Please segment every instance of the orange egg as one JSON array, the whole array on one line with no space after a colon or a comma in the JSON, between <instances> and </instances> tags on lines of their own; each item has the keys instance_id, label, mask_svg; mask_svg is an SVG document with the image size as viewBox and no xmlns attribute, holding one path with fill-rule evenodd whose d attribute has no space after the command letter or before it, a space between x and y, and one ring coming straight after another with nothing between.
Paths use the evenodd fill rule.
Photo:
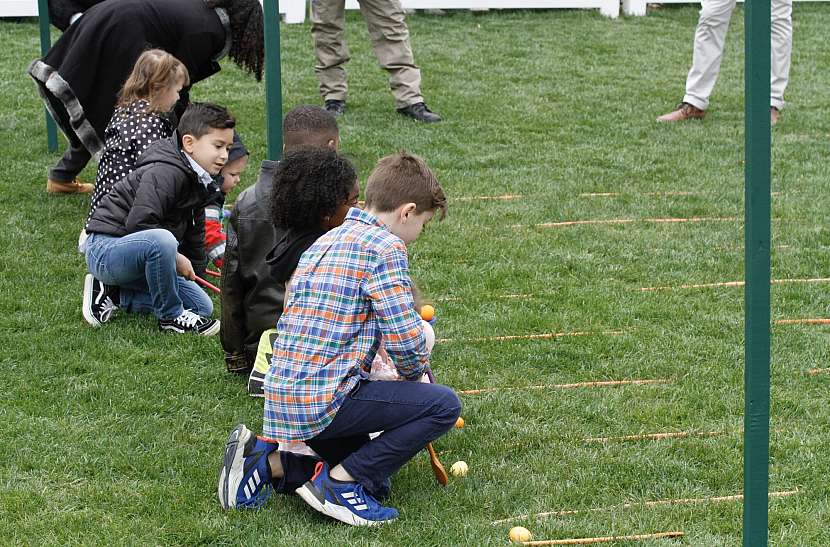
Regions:
<instances>
[{"instance_id":1,"label":"orange egg","mask_svg":"<svg viewBox=\"0 0 830 547\"><path fill-rule=\"evenodd\" d=\"M430 321L434 318L435 314L435 310L433 306L427 304L422 306L420 310L420 314L423 320Z\"/></svg>"}]
</instances>

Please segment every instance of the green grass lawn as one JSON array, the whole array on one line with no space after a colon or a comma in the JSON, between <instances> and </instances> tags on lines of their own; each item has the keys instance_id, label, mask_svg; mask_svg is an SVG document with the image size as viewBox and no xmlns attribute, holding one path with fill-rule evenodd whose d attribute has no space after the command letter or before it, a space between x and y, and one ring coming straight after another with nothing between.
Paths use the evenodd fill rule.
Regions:
<instances>
[{"instance_id":1,"label":"green grass lawn","mask_svg":"<svg viewBox=\"0 0 830 547\"><path fill-rule=\"evenodd\" d=\"M401 510L400 521L380 529L353 529L319 517L295 497L276 496L259 512L223 513L216 502L215 481L227 432L240 420L258 431L263 405L245 394L244 379L226 374L218 339L162 335L151 318L122 316L96 331L83 322L80 310L84 263L74 246L88 207L87 196L48 197L44 179L57 154L46 152L43 107L24 69L39 50L35 22L0 22L0 152L3 186L0 258L0 544L506 545L510 523L490 524L515 515L567 510L580 513L516 521L542 539L685 531L683 539L653 541L651 545L740 545L741 502L625 507L626 502L736 495L742 492L743 291L739 286L642 292L638 288L733 281L743 279L743 11L735 11L720 77L706 121L662 126L653 120L680 101L690 61L696 6L658 8L643 18L604 19L595 11L516 11L409 17L427 102L447 120L431 127L411 123L395 113L385 74L378 69L360 16L349 13L351 94L348 113L341 121L343 146L365 179L377 158L402 147L428 158L451 199L449 217L431 227L411 249L411 268L424 293L436 301L438 337L453 339L436 347L433 362L438 379L459 390L624 379L667 379L668 383L590 388L510 389L463 397L466 427L435 442L445 466L465 459L471 473L441 489L432 478L427 455L419 455L395 476L392 504ZM773 135L773 278L827 278L830 231L827 224L830 142L829 5L796 3L789 105ZM808 375L809 368L829 366L830 330L821 326L775 325L773 331L770 490L799 492L770 501L770 541L781 546L830 544L830 411L826 405L830 374ZM251 185L265 150L264 88L226 62L220 75L195 86L192 97L231 107L254 160L240 187ZM318 103L309 25L282 26L284 104ZM772 286L772 319L828 317L827 283L791 283ZM687 223L590 224L543 228L535 224L576 220L669 218L737 219ZM583 439L670 431L721 432L716 436L601 443ZM479 340L483 337L580 331L590 334L552 339ZM509 200L459 199L517 193Z\"/></svg>"}]
</instances>

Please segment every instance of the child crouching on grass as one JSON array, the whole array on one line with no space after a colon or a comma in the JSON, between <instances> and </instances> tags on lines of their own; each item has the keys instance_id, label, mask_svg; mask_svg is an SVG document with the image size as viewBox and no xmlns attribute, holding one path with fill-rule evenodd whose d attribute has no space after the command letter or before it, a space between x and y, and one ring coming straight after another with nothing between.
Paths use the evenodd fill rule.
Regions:
<instances>
[{"instance_id":1,"label":"child crouching on grass","mask_svg":"<svg viewBox=\"0 0 830 547\"><path fill-rule=\"evenodd\" d=\"M398 511L377 501L389 493L389 477L429 443L452 428L462 409L458 396L447 386L418 382L429 364L424 331L413 301L406 246L415 241L436 212L445 213L446 199L437 179L421 159L403 152L382 158L366 183L366 210L350 209L344 223L318 239L302 256L292 280L292 290L279 323L272 364L265 380L265 402L262 437L257 438L241 423L229 434L217 491L223 508L258 506L266 500L275 481L284 492L291 486L313 509L350 525L375 525L396 519ZM303 441L325 459L315 465L314 474L303 484L302 471L291 456L278 451L278 443ZM367 381L366 369L370 369L381 340L404 381ZM333 450L344 456L336 463L325 456ZM370 441L367 434L378 431L385 432Z\"/></svg>"},{"instance_id":2,"label":"child crouching on grass","mask_svg":"<svg viewBox=\"0 0 830 547\"><path fill-rule=\"evenodd\" d=\"M96 327L110 320L115 311L121 308L133 313L153 313L158 319L158 329L180 333L191 332L201 335L215 335L219 330L219 322L210 318L213 308L211 299L195 282L196 271L202 271L206 263L204 244L204 205L216 189L213 180L225 164L233 139L235 120L225 108L207 103L192 103L184 113L178 126L178 135L155 142L138 159L135 170L116 184L94 211L87 225L86 260L90 272L85 279L82 310L85 321Z\"/></svg>"}]
</instances>

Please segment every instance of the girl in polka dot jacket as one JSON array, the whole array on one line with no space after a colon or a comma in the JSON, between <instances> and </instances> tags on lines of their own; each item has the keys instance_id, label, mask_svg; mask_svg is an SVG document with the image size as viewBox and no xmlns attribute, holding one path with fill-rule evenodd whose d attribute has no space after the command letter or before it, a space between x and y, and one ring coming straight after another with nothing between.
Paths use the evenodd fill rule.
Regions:
<instances>
[{"instance_id":1,"label":"girl in polka dot jacket","mask_svg":"<svg viewBox=\"0 0 830 547\"><path fill-rule=\"evenodd\" d=\"M114 114L105 131L105 147L100 160L87 223L101 201L116 183L132 171L139 156L153 142L172 136L176 125L171 113L179 98L180 91L189 84L188 68L171 54L159 49L150 49L140 55L130 75L122 87Z\"/></svg>"}]
</instances>

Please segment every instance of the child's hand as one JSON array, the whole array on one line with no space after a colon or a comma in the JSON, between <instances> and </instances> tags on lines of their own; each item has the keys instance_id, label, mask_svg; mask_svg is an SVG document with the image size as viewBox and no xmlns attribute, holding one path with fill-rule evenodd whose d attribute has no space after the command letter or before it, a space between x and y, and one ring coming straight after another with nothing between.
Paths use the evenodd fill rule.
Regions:
<instances>
[{"instance_id":1,"label":"child's hand","mask_svg":"<svg viewBox=\"0 0 830 547\"><path fill-rule=\"evenodd\" d=\"M176 270L177 274L187 279L191 280L195 280L195 273L190 260L182 254L177 253L176 258Z\"/></svg>"}]
</instances>

